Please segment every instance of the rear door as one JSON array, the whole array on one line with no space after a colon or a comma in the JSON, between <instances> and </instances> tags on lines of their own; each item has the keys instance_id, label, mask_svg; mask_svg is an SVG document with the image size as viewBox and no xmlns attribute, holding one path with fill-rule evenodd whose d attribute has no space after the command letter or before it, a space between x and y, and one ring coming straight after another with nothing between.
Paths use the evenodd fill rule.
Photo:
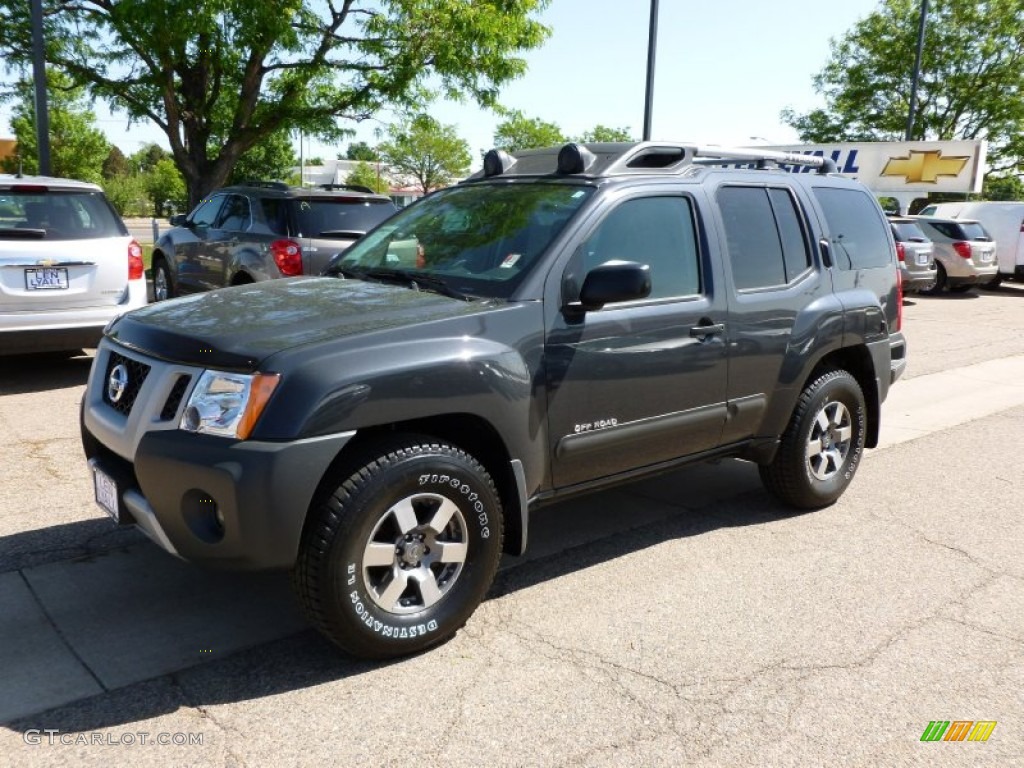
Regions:
<instances>
[{"instance_id":1,"label":"rear door","mask_svg":"<svg viewBox=\"0 0 1024 768\"><path fill-rule=\"evenodd\" d=\"M120 219L100 192L89 190L58 190L35 186L29 188L0 191L0 285L0 312L37 311L107 307L120 304L128 285L128 258L131 239Z\"/></svg>"}]
</instances>

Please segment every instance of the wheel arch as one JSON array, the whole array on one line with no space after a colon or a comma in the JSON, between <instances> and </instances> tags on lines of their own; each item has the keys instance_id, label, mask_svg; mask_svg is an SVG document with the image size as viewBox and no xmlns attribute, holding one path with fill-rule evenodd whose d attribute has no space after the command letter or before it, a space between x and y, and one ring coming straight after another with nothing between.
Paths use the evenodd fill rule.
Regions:
<instances>
[{"instance_id":1,"label":"wheel arch","mask_svg":"<svg viewBox=\"0 0 1024 768\"><path fill-rule=\"evenodd\" d=\"M417 435L443 441L461 449L480 462L494 481L501 501L503 514L504 552L519 556L525 547L528 511L525 507L525 494L516 475L512 458L504 441L495 426L479 415L467 413L451 413L360 428L356 435L341 450L326 470L314 495L312 504L317 504L332 488L332 479L349 469L354 471L361 460L365 459L372 447L398 435ZM303 534L311 516L307 510Z\"/></svg>"},{"instance_id":2,"label":"wheel arch","mask_svg":"<svg viewBox=\"0 0 1024 768\"><path fill-rule=\"evenodd\" d=\"M877 373L869 350L863 344L834 350L825 355L812 369L800 387L801 392L825 371L840 369L847 371L856 379L862 391L865 401L867 420L865 439L865 448L874 448L878 444L880 429L880 402L877 379Z\"/></svg>"}]
</instances>

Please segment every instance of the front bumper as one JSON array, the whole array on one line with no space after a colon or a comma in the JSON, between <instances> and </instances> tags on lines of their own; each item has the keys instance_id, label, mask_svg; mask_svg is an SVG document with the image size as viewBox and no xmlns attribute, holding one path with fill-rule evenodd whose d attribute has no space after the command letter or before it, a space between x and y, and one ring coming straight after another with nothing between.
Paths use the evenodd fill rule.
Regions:
<instances>
[{"instance_id":1,"label":"front bumper","mask_svg":"<svg viewBox=\"0 0 1024 768\"><path fill-rule=\"evenodd\" d=\"M354 432L288 442L236 441L172 430L145 433L139 442L134 461L127 461L102 445L82 421L82 439L90 467L101 470L116 481L122 525L136 524L164 549L184 559L217 567L240 569L287 569L295 563L306 514L323 477Z\"/></svg>"}]
</instances>

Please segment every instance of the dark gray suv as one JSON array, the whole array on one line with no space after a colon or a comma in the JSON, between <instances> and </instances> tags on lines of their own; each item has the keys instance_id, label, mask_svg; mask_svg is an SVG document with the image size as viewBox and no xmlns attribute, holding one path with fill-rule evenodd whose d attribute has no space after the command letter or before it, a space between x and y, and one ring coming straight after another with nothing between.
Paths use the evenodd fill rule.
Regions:
<instances>
[{"instance_id":1,"label":"dark gray suv","mask_svg":"<svg viewBox=\"0 0 1024 768\"><path fill-rule=\"evenodd\" d=\"M300 603L313 624L351 654L380 658L420 651L454 635L486 595L502 553L523 554L532 510L555 501L711 458L736 457L756 463L768 492L788 505L813 509L834 503L853 480L866 449L878 444L883 400L906 365L896 251L891 230L874 196L858 182L837 176L830 159L646 141L488 154L478 176L427 196L376 228L333 261L324 277L277 280L136 310L109 327L95 358L83 404L82 434L99 504L121 525L138 525L160 546L186 560L225 567L290 569Z\"/></svg>"},{"instance_id":2,"label":"dark gray suv","mask_svg":"<svg viewBox=\"0 0 1024 768\"><path fill-rule=\"evenodd\" d=\"M173 228L164 233L155 245L152 261L154 296L157 302L177 295L282 277L319 274L331 258L397 211L392 200L359 186L329 185L314 189L292 187L278 182L249 182L217 190L188 214L171 217Z\"/></svg>"}]
</instances>

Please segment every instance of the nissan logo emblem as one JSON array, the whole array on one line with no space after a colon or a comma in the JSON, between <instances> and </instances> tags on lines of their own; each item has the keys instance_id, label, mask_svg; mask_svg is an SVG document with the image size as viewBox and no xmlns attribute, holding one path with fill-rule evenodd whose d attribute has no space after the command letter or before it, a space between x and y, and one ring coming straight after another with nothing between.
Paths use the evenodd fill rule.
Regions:
<instances>
[{"instance_id":1,"label":"nissan logo emblem","mask_svg":"<svg viewBox=\"0 0 1024 768\"><path fill-rule=\"evenodd\" d=\"M107 392L110 402L114 404L118 403L124 394L127 388L129 378L127 369L124 364L117 364L111 371L108 379L107 388Z\"/></svg>"}]
</instances>

